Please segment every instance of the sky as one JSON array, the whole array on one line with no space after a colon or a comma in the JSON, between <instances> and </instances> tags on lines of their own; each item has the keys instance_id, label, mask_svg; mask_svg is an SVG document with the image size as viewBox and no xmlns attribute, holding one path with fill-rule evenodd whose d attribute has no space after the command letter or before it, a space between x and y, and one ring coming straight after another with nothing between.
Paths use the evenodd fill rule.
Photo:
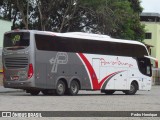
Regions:
<instances>
[{"instance_id":1,"label":"sky","mask_svg":"<svg viewBox=\"0 0 160 120\"><path fill-rule=\"evenodd\" d=\"M143 12L150 12L159 13L160 15L160 0L141 0L141 5L144 9Z\"/></svg>"}]
</instances>

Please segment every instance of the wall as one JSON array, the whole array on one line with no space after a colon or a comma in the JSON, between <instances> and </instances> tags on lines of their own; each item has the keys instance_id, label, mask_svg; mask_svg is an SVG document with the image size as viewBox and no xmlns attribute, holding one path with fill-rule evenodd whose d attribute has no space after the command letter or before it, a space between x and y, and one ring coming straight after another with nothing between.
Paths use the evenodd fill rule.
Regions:
<instances>
[{"instance_id":1,"label":"wall","mask_svg":"<svg viewBox=\"0 0 160 120\"><path fill-rule=\"evenodd\" d=\"M160 66L160 23L158 22L142 22L142 24L145 24L146 33L152 33L152 38L150 39L146 39L143 41L147 44L154 46L155 47L151 47L151 56L157 58L159 63L158 64L159 68Z\"/></svg>"},{"instance_id":2,"label":"wall","mask_svg":"<svg viewBox=\"0 0 160 120\"><path fill-rule=\"evenodd\" d=\"M12 22L3 20L0 20L0 47L4 46L3 45L3 36L6 31L10 31L11 30Z\"/></svg>"},{"instance_id":3,"label":"wall","mask_svg":"<svg viewBox=\"0 0 160 120\"><path fill-rule=\"evenodd\" d=\"M0 20L0 74L2 71L2 52L3 40L3 36L6 31L10 31L11 30L12 22L3 20Z\"/></svg>"}]
</instances>

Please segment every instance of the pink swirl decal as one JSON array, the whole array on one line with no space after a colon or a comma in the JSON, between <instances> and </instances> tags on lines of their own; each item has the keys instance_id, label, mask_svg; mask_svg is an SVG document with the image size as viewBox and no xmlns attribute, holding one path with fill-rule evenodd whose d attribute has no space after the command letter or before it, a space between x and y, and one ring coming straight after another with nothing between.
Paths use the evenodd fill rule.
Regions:
<instances>
[{"instance_id":1,"label":"pink swirl decal","mask_svg":"<svg viewBox=\"0 0 160 120\"><path fill-rule=\"evenodd\" d=\"M133 65L129 63L120 61L118 57L116 57L118 58L114 60L116 61L107 61L103 58L100 58L101 67L102 66L111 65L115 66L113 65L124 66L129 67L133 67Z\"/></svg>"}]
</instances>

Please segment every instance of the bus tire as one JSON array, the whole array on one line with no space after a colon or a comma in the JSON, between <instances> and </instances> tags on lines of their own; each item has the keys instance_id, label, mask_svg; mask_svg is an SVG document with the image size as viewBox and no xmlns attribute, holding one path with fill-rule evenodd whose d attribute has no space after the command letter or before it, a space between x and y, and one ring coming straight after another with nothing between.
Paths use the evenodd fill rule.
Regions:
<instances>
[{"instance_id":1,"label":"bus tire","mask_svg":"<svg viewBox=\"0 0 160 120\"><path fill-rule=\"evenodd\" d=\"M104 93L107 95L111 95L116 91L114 90L104 90Z\"/></svg>"},{"instance_id":2,"label":"bus tire","mask_svg":"<svg viewBox=\"0 0 160 120\"><path fill-rule=\"evenodd\" d=\"M29 92L31 95L35 96L39 94L41 92L38 90L33 90Z\"/></svg>"},{"instance_id":3,"label":"bus tire","mask_svg":"<svg viewBox=\"0 0 160 120\"><path fill-rule=\"evenodd\" d=\"M133 95L137 92L138 88L137 84L133 82L132 82L130 86L130 90L124 91L123 92L127 95Z\"/></svg>"},{"instance_id":4,"label":"bus tire","mask_svg":"<svg viewBox=\"0 0 160 120\"><path fill-rule=\"evenodd\" d=\"M70 85L70 88L68 90L68 94L73 96L76 95L78 94L76 93L78 93L80 88L79 83L75 80L73 80Z\"/></svg>"},{"instance_id":5,"label":"bus tire","mask_svg":"<svg viewBox=\"0 0 160 120\"><path fill-rule=\"evenodd\" d=\"M59 97L60 96L64 95L66 88L66 87L65 83L61 80L60 79L57 83L56 89L56 93Z\"/></svg>"}]
</instances>

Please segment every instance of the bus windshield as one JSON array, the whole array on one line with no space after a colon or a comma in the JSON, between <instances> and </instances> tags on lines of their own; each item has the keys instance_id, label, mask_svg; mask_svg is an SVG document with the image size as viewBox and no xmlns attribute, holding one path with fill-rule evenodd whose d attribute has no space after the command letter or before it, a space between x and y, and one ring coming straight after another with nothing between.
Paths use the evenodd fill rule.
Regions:
<instances>
[{"instance_id":1,"label":"bus windshield","mask_svg":"<svg viewBox=\"0 0 160 120\"><path fill-rule=\"evenodd\" d=\"M150 59L146 58L137 58L138 64L139 69L141 73L145 75L150 76L152 75L151 66Z\"/></svg>"},{"instance_id":2,"label":"bus windshield","mask_svg":"<svg viewBox=\"0 0 160 120\"><path fill-rule=\"evenodd\" d=\"M23 49L29 46L29 42L30 44L29 39L30 37L29 32L14 32L12 33L8 33L4 35L4 42L3 46L4 48L7 47L9 48L7 49L12 48Z\"/></svg>"}]
</instances>

